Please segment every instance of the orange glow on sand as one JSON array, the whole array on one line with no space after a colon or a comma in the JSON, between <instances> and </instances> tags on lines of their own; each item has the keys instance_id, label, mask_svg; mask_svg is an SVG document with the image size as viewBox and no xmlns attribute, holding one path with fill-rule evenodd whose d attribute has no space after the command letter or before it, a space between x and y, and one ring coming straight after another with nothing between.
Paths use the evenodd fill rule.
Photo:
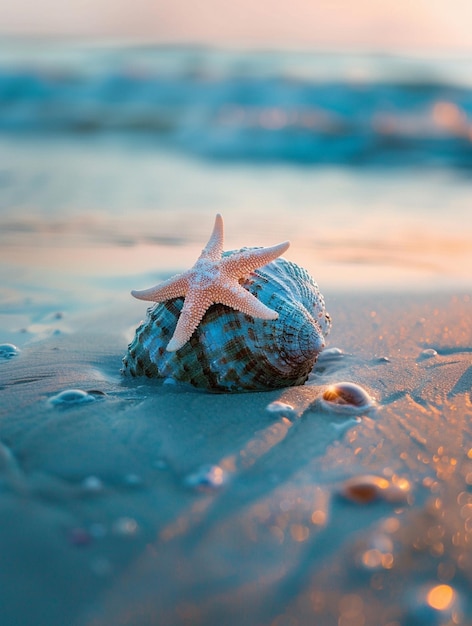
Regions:
<instances>
[{"instance_id":1,"label":"orange glow on sand","mask_svg":"<svg viewBox=\"0 0 472 626\"><path fill-rule=\"evenodd\" d=\"M445 584L441 584L434 587L430 590L427 596L427 601L429 605L433 608L437 610L445 610L450 606L454 599L454 590L450 586Z\"/></svg>"}]
</instances>

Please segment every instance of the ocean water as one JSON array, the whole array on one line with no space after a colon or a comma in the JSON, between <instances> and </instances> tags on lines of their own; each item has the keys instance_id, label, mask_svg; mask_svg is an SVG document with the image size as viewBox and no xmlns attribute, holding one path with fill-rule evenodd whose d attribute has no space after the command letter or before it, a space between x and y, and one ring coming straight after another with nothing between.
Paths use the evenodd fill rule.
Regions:
<instances>
[{"instance_id":1,"label":"ocean water","mask_svg":"<svg viewBox=\"0 0 472 626\"><path fill-rule=\"evenodd\" d=\"M290 238L292 259L304 264L326 288L399 290L469 288L471 255L472 77L470 58L399 57L315 52L262 52L35 42L9 40L0 45L0 237L2 262L9 264L2 288L18 286L17 272L27 274L44 269L42 281L52 282L54 272L85 275L89 278L100 276L136 276L136 282L184 267L205 243L217 210L223 214L227 227L227 247L267 244ZM130 291L126 280L119 287Z\"/></svg>"},{"instance_id":2,"label":"ocean water","mask_svg":"<svg viewBox=\"0 0 472 626\"><path fill-rule=\"evenodd\" d=\"M111 132L144 135L153 145L215 160L350 166L377 165L446 165L468 171L472 164L471 137L472 88L470 59L433 60L316 53L250 53L200 49L158 48L82 48L67 46L46 46L40 51L8 47L0 57L1 130L6 132L93 133Z\"/></svg>"}]
</instances>

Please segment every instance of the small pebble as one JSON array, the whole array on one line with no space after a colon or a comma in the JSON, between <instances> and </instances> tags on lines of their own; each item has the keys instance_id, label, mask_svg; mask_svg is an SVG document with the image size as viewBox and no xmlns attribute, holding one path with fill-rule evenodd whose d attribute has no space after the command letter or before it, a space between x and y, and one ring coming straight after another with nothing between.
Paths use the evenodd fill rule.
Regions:
<instances>
[{"instance_id":1,"label":"small pebble","mask_svg":"<svg viewBox=\"0 0 472 626\"><path fill-rule=\"evenodd\" d=\"M6 359L4 360L10 359L20 354L20 350L13 344L7 343L3 343L5 344L0 344L0 359Z\"/></svg>"},{"instance_id":2,"label":"small pebble","mask_svg":"<svg viewBox=\"0 0 472 626\"><path fill-rule=\"evenodd\" d=\"M432 358L438 356L438 352L434 349L430 348L431 349L426 349L421 352L418 358L422 360Z\"/></svg>"},{"instance_id":3,"label":"small pebble","mask_svg":"<svg viewBox=\"0 0 472 626\"><path fill-rule=\"evenodd\" d=\"M373 475L364 475L351 478L344 482L339 492L341 496L348 500L357 504L368 504L379 500L383 500L392 503L405 503L411 490L410 483L405 479L400 479L394 483L386 478Z\"/></svg>"},{"instance_id":4,"label":"small pebble","mask_svg":"<svg viewBox=\"0 0 472 626\"><path fill-rule=\"evenodd\" d=\"M54 396L49 399L49 403L54 405L58 405L67 406L77 404L82 404L94 401L95 400L94 396L82 390L78 389L68 389L70 390L65 390Z\"/></svg>"},{"instance_id":5,"label":"small pebble","mask_svg":"<svg viewBox=\"0 0 472 626\"><path fill-rule=\"evenodd\" d=\"M202 490L209 490L219 488L225 484L227 479L227 474L220 466L207 464L202 466L193 473L188 475L184 481L186 486Z\"/></svg>"},{"instance_id":6,"label":"small pebble","mask_svg":"<svg viewBox=\"0 0 472 626\"><path fill-rule=\"evenodd\" d=\"M351 382L340 382L329 386L325 389L319 402L324 409L331 412L340 413L348 415L356 415L367 411L371 409L375 406L375 402L363 388L356 384Z\"/></svg>"}]
</instances>

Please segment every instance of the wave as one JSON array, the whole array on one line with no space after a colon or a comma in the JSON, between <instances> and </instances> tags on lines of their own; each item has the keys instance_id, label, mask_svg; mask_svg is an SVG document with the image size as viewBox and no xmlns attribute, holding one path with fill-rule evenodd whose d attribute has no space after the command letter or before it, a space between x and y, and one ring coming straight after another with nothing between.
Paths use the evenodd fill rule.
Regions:
<instances>
[{"instance_id":1,"label":"wave","mask_svg":"<svg viewBox=\"0 0 472 626\"><path fill-rule=\"evenodd\" d=\"M27 56L19 46L0 57L0 131L7 133L127 133L145 137L159 145L210 159L264 162L282 161L302 164L381 165L446 165L462 168L472 167L472 85L460 81L460 73L451 74L452 65L424 59L414 65L401 59L312 53L241 53L206 50L139 48L75 49L64 44Z\"/></svg>"}]
</instances>

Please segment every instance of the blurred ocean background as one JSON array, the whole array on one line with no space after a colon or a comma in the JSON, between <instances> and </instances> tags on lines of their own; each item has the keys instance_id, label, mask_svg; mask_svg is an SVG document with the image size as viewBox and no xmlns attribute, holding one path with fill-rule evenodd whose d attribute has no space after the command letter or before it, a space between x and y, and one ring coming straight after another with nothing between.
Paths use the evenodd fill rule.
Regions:
<instances>
[{"instance_id":1,"label":"blurred ocean background","mask_svg":"<svg viewBox=\"0 0 472 626\"><path fill-rule=\"evenodd\" d=\"M57 285L57 275L84 277L89 291L92 278L124 294L191 263L210 233L215 213L222 212L227 226L226 248L271 244L288 238L293 242L288 257L307 266L323 289L415 290L470 289L472 260L472 56L455 54L446 55L219 49L205 46L92 44L73 40L4 38L0 46L0 251L4 302L21 299L41 282L44 290Z\"/></svg>"},{"instance_id":2,"label":"blurred ocean background","mask_svg":"<svg viewBox=\"0 0 472 626\"><path fill-rule=\"evenodd\" d=\"M469 172L472 165L472 60L468 58L431 58L313 52L243 52L203 48L82 46L49 44L38 47L14 43L3 47L0 59L1 130L6 133L45 133L73 137L79 135L127 134L146 140L156 148L176 151L185 156L217 160L262 164L281 163L298 165L363 166L445 166Z\"/></svg>"}]
</instances>

